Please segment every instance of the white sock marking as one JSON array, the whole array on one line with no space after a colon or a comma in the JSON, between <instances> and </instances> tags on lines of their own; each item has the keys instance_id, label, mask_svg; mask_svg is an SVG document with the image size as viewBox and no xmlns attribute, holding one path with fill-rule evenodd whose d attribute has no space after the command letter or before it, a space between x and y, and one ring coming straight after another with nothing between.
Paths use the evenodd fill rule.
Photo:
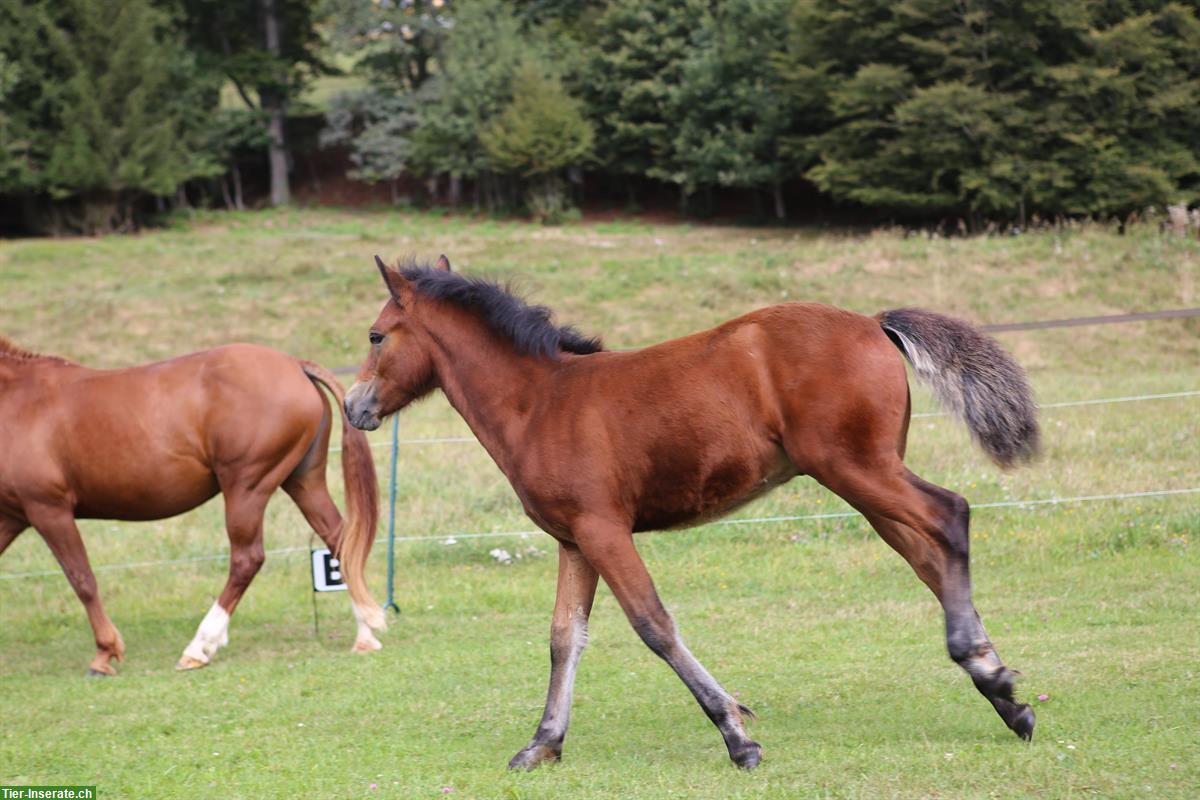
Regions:
<instances>
[{"instance_id":1,"label":"white sock marking","mask_svg":"<svg viewBox=\"0 0 1200 800\"><path fill-rule=\"evenodd\" d=\"M220 647L228 644L228 624L231 616L215 601L199 625L196 635L185 649L183 655L199 662L207 664Z\"/></svg>"},{"instance_id":2,"label":"white sock marking","mask_svg":"<svg viewBox=\"0 0 1200 800\"><path fill-rule=\"evenodd\" d=\"M353 649L356 652L362 652L380 650L383 646L374 635L370 627L365 620L357 605L352 602L352 609L357 626L356 640Z\"/></svg>"}]
</instances>

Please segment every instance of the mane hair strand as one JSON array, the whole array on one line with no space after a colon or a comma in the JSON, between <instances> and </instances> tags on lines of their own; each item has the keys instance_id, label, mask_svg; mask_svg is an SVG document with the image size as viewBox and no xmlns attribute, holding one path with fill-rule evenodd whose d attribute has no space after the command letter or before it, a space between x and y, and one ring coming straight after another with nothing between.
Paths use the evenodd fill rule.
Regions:
<instances>
[{"instance_id":1,"label":"mane hair strand","mask_svg":"<svg viewBox=\"0 0 1200 800\"><path fill-rule=\"evenodd\" d=\"M481 278L470 277L425 265L410 264L400 268L400 273L416 292L426 297L451 303L479 315L493 331L510 339L518 351L524 354L557 360L561 352L586 355L602 351L603 345L598 337L587 337L571 325L556 325L552 320L553 312L545 305L529 305L509 288Z\"/></svg>"}]
</instances>

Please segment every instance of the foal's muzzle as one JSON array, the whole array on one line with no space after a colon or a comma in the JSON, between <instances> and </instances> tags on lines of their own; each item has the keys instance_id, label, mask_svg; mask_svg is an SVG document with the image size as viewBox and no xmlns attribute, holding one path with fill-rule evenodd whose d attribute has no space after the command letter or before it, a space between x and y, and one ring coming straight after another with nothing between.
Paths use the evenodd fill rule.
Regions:
<instances>
[{"instance_id":1,"label":"foal's muzzle","mask_svg":"<svg viewBox=\"0 0 1200 800\"><path fill-rule=\"evenodd\" d=\"M356 382L346 394L344 405L345 414L351 425L361 430L372 431L380 427L379 404L371 385Z\"/></svg>"}]
</instances>

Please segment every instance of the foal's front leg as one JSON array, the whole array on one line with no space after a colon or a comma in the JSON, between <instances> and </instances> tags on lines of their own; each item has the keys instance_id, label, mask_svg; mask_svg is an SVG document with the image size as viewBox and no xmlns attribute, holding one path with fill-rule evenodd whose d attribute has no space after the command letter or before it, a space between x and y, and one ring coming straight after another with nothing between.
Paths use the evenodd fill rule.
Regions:
<instances>
[{"instance_id":1,"label":"foal's front leg","mask_svg":"<svg viewBox=\"0 0 1200 800\"><path fill-rule=\"evenodd\" d=\"M559 548L559 568L556 601L551 630L551 674L545 709L540 723L531 742L510 760L509 769L531 769L543 763L557 761L561 755L562 745L568 726L576 668L587 641L587 625L594 598L598 578L597 573L574 544L561 542Z\"/></svg>"},{"instance_id":2,"label":"foal's front leg","mask_svg":"<svg viewBox=\"0 0 1200 800\"><path fill-rule=\"evenodd\" d=\"M743 716L754 717L749 709L735 701L693 656L680 638L673 620L660 601L648 572L636 549L629 529L605 523L596 523L575 533L582 552L604 579L623 608L632 626L647 646L670 665L691 691L709 718L720 730L732 761L741 768L749 769L758 765L761 755L761 746L746 735Z\"/></svg>"}]
</instances>

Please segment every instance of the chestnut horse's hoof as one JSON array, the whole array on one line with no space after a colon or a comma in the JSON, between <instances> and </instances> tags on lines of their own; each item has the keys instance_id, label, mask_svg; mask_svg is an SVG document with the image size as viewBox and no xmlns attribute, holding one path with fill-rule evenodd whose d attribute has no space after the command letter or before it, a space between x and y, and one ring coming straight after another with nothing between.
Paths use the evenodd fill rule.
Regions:
<instances>
[{"instance_id":1,"label":"chestnut horse's hoof","mask_svg":"<svg viewBox=\"0 0 1200 800\"><path fill-rule=\"evenodd\" d=\"M111 667L106 671L92 667L89 667L87 674L88 677L99 678L114 677L116 673Z\"/></svg>"},{"instance_id":2,"label":"chestnut horse's hoof","mask_svg":"<svg viewBox=\"0 0 1200 800\"><path fill-rule=\"evenodd\" d=\"M175 666L176 671L186 671L201 668L208 665L209 661L201 661L185 654L179 660Z\"/></svg>"},{"instance_id":3,"label":"chestnut horse's hoof","mask_svg":"<svg viewBox=\"0 0 1200 800\"><path fill-rule=\"evenodd\" d=\"M532 770L544 764L558 762L561 758L561 752L553 749L546 745L531 745L516 754L510 761L507 767L511 770Z\"/></svg>"},{"instance_id":4,"label":"chestnut horse's hoof","mask_svg":"<svg viewBox=\"0 0 1200 800\"><path fill-rule=\"evenodd\" d=\"M368 639L358 639L352 647L351 652L358 653L368 653L378 651L382 649L382 645L377 638L372 637Z\"/></svg>"},{"instance_id":5,"label":"chestnut horse's hoof","mask_svg":"<svg viewBox=\"0 0 1200 800\"><path fill-rule=\"evenodd\" d=\"M1018 707L1018 712L1010 724L1011 730L1022 739L1031 742L1036 720L1035 713L1028 704L1023 704Z\"/></svg>"},{"instance_id":6,"label":"chestnut horse's hoof","mask_svg":"<svg viewBox=\"0 0 1200 800\"><path fill-rule=\"evenodd\" d=\"M749 741L737 751L729 753L731 760L741 769L752 769L759 765L761 758L761 748L759 744L753 741Z\"/></svg>"}]
</instances>

